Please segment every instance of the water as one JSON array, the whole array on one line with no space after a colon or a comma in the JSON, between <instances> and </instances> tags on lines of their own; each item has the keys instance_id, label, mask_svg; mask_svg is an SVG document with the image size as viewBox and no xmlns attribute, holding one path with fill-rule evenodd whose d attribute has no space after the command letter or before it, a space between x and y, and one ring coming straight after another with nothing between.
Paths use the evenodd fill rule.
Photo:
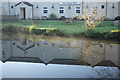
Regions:
<instances>
[{"instance_id":1,"label":"water","mask_svg":"<svg viewBox=\"0 0 120 80\"><path fill-rule=\"evenodd\" d=\"M3 70L4 70L4 76L9 77L11 76L5 75L6 70L10 64L14 65L14 66L18 67L17 64L19 64L21 66L25 65L24 66L23 69L26 69L26 65L28 66L30 65L38 69L33 69L34 71L31 72L37 73L35 72L41 73L37 70L44 64L44 68L42 73L46 74L50 74L51 71L53 72L54 75L55 73L57 78L58 77L69 77L65 75L71 72L70 76L73 77L79 77L84 78L85 76L89 78L91 76L88 76L90 71L92 75L94 73L90 67L100 66L109 67L115 67L120 68L120 59L118 50L120 46L118 42L117 41L99 40L94 40L87 38L82 37L78 38L72 37L67 37L49 36L40 36L36 35L18 34L3 34L2 49L2 61L5 62ZM56 70L58 69L62 71L57 71L61 73L66 72L64 75L60 76L60 74L57 74L54 71L52 71L54 68ZM84 75L79 76L78 74L82 74L80 71L81 69L86 70L82 72L85 72ZM45 76L35 75L32 77L45 77ZM9 68L8 74L10 74L10 69L15 69L12 67L10 68ZM90 66L83 69L82 65L85 66ZM53 77L53 75L49 75L49 76L46 75L46 77ZM75 69L74 76L72 73L72 69L74 71ZM18 73L21 73L19 69L19 72L17 69ZM27 62L27 63L22 63L21 62ZM45 68L46 64L48 67ZM30 71L27 69L28 73ZM23 77L29 77L27 76L29 75L25 76ZM43 64L41 66L39 64ZM79 67L75 67L75 65L77 66ZM30 69L32 69L32 68L33 67L29 68ZM50 72L49 70L51 69L52 69ZM14 74L17 72L13 72ZM28 62L29 63L29 65L27 64ZM62 69L67 68L64 70ZM15 63L15 64L12 63L16 62ZM25 71L23 70L22 70L23 72ZM59 64L59 68L58 66ZM88 73L87 72L88 69Z\"/></svg>"}]
</instances>

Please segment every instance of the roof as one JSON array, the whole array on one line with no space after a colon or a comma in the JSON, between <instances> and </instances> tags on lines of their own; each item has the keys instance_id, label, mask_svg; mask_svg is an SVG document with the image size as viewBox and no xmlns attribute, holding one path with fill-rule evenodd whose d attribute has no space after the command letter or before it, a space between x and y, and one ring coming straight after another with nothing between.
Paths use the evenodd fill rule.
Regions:
<instances>
[{"instance_id":1,"label":"roof","mask_svg":"<svg viewBox=\"0 0 120 80\"><path fill-rule=\"evenodd\" d=\"M115 65L112 61L108 60L103 60L101 61L94 66L103 66L114 67L118 67L120 70L120 66L119 65Z\"/></svg>"},{"instance_id":2,"label":"roof","mask_svg":"<svg viewBox=\"0 0 120 80\"><path fill-rule=\"evenodd\" d=\"M76 65L86 65L90 66L90 64L84 61L77 59L54 59L50 61L47 63L46 63L40 59L36 57L10 57L10 58L4 61L2 59L1 61L5 63L6 61L10 61L21 62L28 62L39 63L43 63L47 65L48 64L63 64Z\"/></svg>"},{"instance_id":3,"label":"roof","mask_svg":"<svg viewBox=\"0 0 120 80\"><path fill-rule=\"evenodd\" d=\"M32 4L28 2L23 1L18 3L14 6L17 6L22 3L26 4L26 5L34 7L33 6Z\"/></svg>"},{"instance_id":4,"label":"roof","mask_svg":"<svg viewBox=\"0 0 120 80\"><path fill-rule=\"evenodd\" d=\"M97 64L93 66L90 64L88 62L77 59L54 59L47 63L46 63L40 59L36 57L11 57L5 61L1 60L4 64L6 61L20 62L26 62L39 63L44 63L45 65L50 64L60 64L73 65L84 65L93 67L98 66L103 66L112 67L116 67L120 69L120 66L115 65L112 61L107 60L103 60L98 63Z\"/></svg>"}]
</instances>

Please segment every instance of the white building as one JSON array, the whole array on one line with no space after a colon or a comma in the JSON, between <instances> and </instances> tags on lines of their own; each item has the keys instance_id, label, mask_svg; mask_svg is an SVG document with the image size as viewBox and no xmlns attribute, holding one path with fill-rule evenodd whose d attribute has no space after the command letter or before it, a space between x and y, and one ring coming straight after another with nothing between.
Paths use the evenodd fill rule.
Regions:
<instances>
[{"instance_id":1,"label":"white building","mask_svg":"<svg viewBox=\"0 0 120 80\"><path fill-rule=\"evenodd\" d=\"M112 2L111 2L108 0L102 2L98 2L101 0L96 0L96 2L89 2L89 0L87 1L88 0L82 1L84 0L79 0L79 2L65 2L67 1L61 2L34 2L18 0L17 2L13 2L9 0L10 1L4 2L2 2L2 14L5 15L18 15L20 19L25 19L32 18L43 19L41 18L45 17L49 18L49 15L53 13L54 14L59 18L62 16L65 16L65 18L75 18L75 16L78 16L84 13L84 9L86 9L90 10L89 13L90 11L91 13L91 9L95 9L96 11L95 13L97 14L103 12L104 12L103 16L105 16L110 19L115 19L116 16L117 18L119 11L118 13L119 9L118 7L119 7L118 3L120 0L119 0Z\"/></svg>"}]
</instances>

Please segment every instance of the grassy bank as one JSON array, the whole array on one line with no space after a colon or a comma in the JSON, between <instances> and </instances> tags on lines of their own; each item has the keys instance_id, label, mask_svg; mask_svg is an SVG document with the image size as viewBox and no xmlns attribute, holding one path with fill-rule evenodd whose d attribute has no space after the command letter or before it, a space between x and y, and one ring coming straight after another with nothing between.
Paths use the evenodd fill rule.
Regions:
<instances>
[{"instance_id":1,"label":"grassy bank","mask_svg":"<svg viewBox=\"0 0 120 80\"><path fill-rule=\"evenodd\" d=\"M64 34L71 35L75 36L84 35L87 30L87 29L84 28L83 30L83 28L84 22L74 21L73 24L65 24L65 22L63 21L35 21L34 24L36 28L55 28L55 29L60 31L58 32L63 32ZM115 26L113 26L111 21L105 21L103 22L102 23L102 24L95 28L93 32L88 33L89 35L87 36L94 37L99 37L110 38L115 38L110 36L112 35L113 37L115 34L115 36L119 34L117 33L114 34L110 33L112 30L118 30L119 27ZM3 28L10 25L21 27L25 28L29 28L32 24L33 26L33 24L25 22L26 21L18 21L20 22L8 23L3 23ZM18 30L14 29L12 30L16 30L15 32ZM36 32L35 30L34 32Z\"/></svg>"}]
</instances>

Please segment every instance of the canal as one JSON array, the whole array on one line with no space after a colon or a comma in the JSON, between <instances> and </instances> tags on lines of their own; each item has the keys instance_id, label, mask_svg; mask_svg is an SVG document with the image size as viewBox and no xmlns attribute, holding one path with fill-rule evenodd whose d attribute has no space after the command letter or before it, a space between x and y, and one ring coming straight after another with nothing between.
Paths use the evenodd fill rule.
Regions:
<instances>
[{"instance_id":1,"label":"canal","mask_svg":"<svg viewBox=\"0 0 120 80\"><path fill-rule=\"evenodd\" d=\"M53 77L53 75L42 75L42 72L44 74L50 74L50 72L57 75L56 77L67 77L71 75L72 78L78 77L81 78L88 77L88 78L92 77L96 77L97 74L94 73L96 73L101 70L99 70L99 69L106 70L108 73L107 69L108 70L116 75L114 77L118 77L120 66L120 59L119 54L120 56L119 50L120 46L119 42L115 41L107 40L101 40L93 39L82 37L77 37L79 38L73 37L67 37L49 36L35 35L21 34L3 34L2 41L0 41L2 45L2 58L1 60L4 67L3 68L3 76L5 76L7 77L11 75L12 77L12 74L10 74L11 70L12 70L16 69L14 67L19 67L20 70L17 69L15 70L19 72L17 73L21 73L25 71L27 71L32 75L32 72L41 74L41 75L35 75L31 77L33 77L37 76L38 77ZM107 77L112 77L114 76L112 74L111 76L106 73L109 76ZM16 74L18 76L16 77L21 77L20 75ZM101 74L97 76L105 76ZM62 75L60 75L60 73L65 73ZM9 75L4 74L7 72ZM16 72L13 71L14 74L18 72ZM98 70L97 72L96 72L97 68ZM81 76L78 74L82 74ZM88 74L92 73L91 74L91 75ZM24 77L26 77L25 74ZM113 70L115 71L110 71ZM83 75L82 73L83 70ZM33 66L33 70L32 68Z\"/></svg>"}]
</instances>

